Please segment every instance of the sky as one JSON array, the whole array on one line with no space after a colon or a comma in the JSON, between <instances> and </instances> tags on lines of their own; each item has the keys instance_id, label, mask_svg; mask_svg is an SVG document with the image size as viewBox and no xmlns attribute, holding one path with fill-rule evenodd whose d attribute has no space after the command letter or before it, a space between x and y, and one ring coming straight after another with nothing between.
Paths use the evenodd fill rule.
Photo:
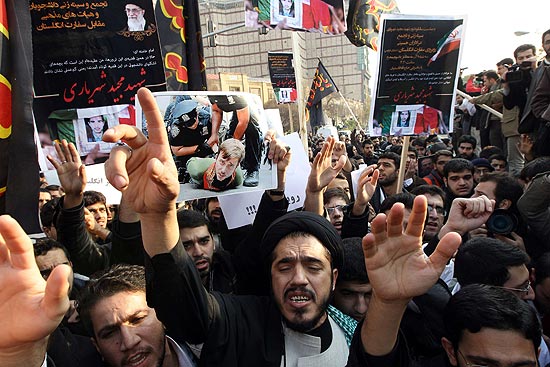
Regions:
<instances>
[{"instance_id":1,"label":"sky","mask_svg":"<svg viewBox=\"0 0 550 367\"><path fill-rule=\"evenodd\" d=\"M496 68L495 63L506 57L513 57L513 50L521 44L528 43L534 44L537 48L541 48L541 37L543 32L550 28L550 20L548 16L550 5L549 0L526 0L520 1L488 0L396 0L401 14L430 15L466 15L466 30L461 63L461 67L468 67L465 73L469 74ZM518 37L513 32L530 32ZM523 3L527 7L522 7Z\"/></svg>"}]
</instances>

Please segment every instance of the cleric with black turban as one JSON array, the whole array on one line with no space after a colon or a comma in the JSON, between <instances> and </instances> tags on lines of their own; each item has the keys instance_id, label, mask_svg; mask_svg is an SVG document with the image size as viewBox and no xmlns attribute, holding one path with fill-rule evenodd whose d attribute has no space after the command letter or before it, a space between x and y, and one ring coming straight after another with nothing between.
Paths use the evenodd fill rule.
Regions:
<instances>
[{"instance_id":1,"label":"cleric with black turban","mask_svg":"<svg viewBox=\"0 0 550 367\"><path fill-rule=\"evenodd\" d=\"M326 247L331 255L331 260L332 268L340 268L343 263L343 249L342 240L332 224L325 218L313 213L307 212L291 212L274 221L268 228L263 237L261 244L261 249L262 259L266 265L270 264L272 260L271 256L274 249L279 243L281 239L292 233L298 232L310 234L319 240L324 247Z\"/></svg>"}]
</instances>

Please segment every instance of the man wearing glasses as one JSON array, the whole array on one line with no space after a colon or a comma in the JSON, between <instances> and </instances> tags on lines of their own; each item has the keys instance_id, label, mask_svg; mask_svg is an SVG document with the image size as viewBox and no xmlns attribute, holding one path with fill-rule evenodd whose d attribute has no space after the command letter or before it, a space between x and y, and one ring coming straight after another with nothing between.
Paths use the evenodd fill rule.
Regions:
<instances>
[{"instance_id":1,"label":"man wearing glasses","mask_svg":"<svg viewBox=\"0 0 550 367\"><path fill-rule=\"evenodd\" d=\"M418 351L409 350L409 341L400 329L401 321L411 299L425 294L438 280L447 262L460 245L461 239L458 233L449 233L444 236L431 256L427 257L421 249L423 223L426 217L427 203L425 197L420 196L415 199L407 227L403 230L404 208L400 205L394 205L388 215L380 215L371 222L372 232L362 239L366 265L373 292L365 320L361 326L361 343L366 353L359 353L352 343L349 363L355 361L369 367L386 366L466 366L470 367L483 366L510 366L538 367L537 356L541 338L540 325L532 308L509 291L497 287L475 284L465 287L452 297L444 309L439 310L442 314L445 327L442 332L440 354L418 356ZM469 225L481 225L492 211L494 203L476 198L476 208L470 206L472 216Z\"/></svg>"}]
</instances>

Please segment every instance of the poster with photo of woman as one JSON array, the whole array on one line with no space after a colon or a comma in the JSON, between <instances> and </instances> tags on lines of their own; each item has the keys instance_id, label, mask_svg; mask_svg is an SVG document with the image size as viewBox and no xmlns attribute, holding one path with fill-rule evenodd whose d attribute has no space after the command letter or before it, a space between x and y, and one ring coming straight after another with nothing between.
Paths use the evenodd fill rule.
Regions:
<instances>
[{"instance_id":1,"label":"poster with photo of woman","mask_svg":"<svg viewBox=\"0 0 550 367\"><path fill-rule=\"evenodd\" d=\"M301 28L302 26L302 0L271 0L270 4L271 8L271 17L270 22L272 25L276 25L282 22L286 27Z\"/></svg>"},{"instance_id":2,"label":"poster with photo of woman","mask_svg":"<svg viewBox=\"0 0 550 367\"><path fill-rule=\"evenodd\" d=\"M414 106L405 105L407 106L395 106L395 112L392 113L390 133L392 135L410 135L414 134L414 127L416 122L417 114L417 110L413 108Z\"/></svg>"}]
</instances>

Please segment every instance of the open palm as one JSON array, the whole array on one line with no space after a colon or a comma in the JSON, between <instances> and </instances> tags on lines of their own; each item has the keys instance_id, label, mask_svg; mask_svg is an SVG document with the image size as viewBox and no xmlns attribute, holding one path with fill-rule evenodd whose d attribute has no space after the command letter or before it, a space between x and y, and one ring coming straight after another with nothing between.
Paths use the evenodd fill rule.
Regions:
<instances>
[{"instance_id":1,"label":"open palm","mask_svg":"<svg viewBox=\"0 0 550 367\"><path fill-rule=\"evenodd\" d=\"M372 232L363 238L363 246L369 279L379 299L386 301L392 301L410 298L423 294L433 286L441 274L447 262L460 244L460 236L454 233L445 236L440 242L435 252L428 258L421 249L423 226L426 215L427 203L425 197L419 196L415 200L406 230L403 232L403 219L404 207L399 203L393 206L387 218L383 213L377 216L371 224Z\"/></svg>"},{"instance_id":2,"label":"open palm","mask_svg":"<svg viewBox=\"0 0 550 367\"><path fill-rule=\"evenodd\" d=\"M47 336L58 326L69 306L68 293L70 268L64 264L55 268L46 282L41 276L35 261L32 244L27 235L15 220L9 216L5 215L0 217L0 312L1 316L0 321L0 349L5 350L13 348L24 347L31 343L39 341Z\"/></svg>"}]
</instances>

